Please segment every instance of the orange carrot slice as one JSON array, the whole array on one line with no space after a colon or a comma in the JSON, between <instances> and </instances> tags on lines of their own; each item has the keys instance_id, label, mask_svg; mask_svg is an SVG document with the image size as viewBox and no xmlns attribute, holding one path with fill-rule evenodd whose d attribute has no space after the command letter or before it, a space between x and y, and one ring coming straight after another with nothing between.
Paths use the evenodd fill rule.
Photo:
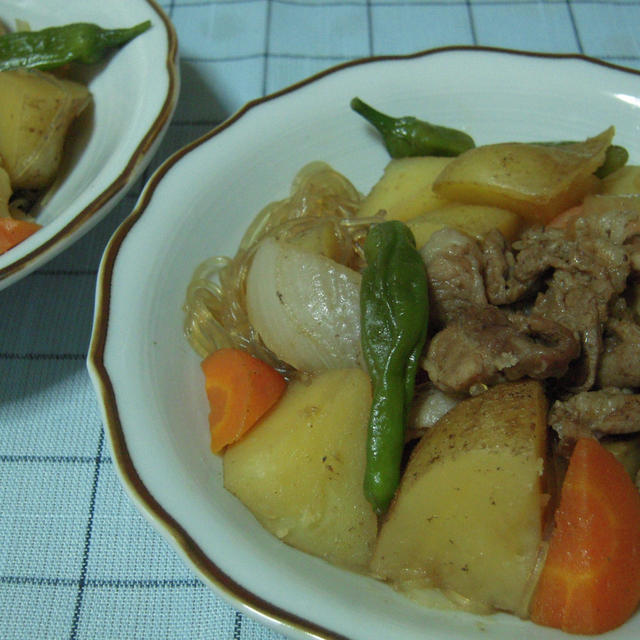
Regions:
<instances>
[{"instance_id":1,"label":"orange carrot slice","mask_svg":"<svg viewBox=\"0 0 640 640\"><path fill-rule=\"evenodd\" d=\"M560 502L555 515L555 527L550 539L548 554L532 601L531 619L538 624L558 628L570 633L597 634L619 627L633 614L640 602L640 493L621 463L594 439L585 438L578 441L572 455L561 491Z\"/></svg>"},{"instance_id":2,"label":"orange carrot slice","mask_svg":"<svg viewBox=\"0 0 640 640\"><path fill-rule=\"evenodd\" d=\"M212 451L217 454L228 445L238 440L258 422L278 401L286 389L286 382L282 375L271 366L242 350L233 348L224 348L210 354L201 364L205 379L205 387L210 407L209 421Z\"/></svg>"},{"instance_id":3,"label":"orange carrot slice","mask_svg":"<svg viewBox=\"0 0 640 640\"><path fill-rule=\"evenodd\" d=\"M20 220L9 217L0 217L0 255L15 246L31 235L36 231L42 227L39 224L25 220Z\"/></svg>"}]
</instances>

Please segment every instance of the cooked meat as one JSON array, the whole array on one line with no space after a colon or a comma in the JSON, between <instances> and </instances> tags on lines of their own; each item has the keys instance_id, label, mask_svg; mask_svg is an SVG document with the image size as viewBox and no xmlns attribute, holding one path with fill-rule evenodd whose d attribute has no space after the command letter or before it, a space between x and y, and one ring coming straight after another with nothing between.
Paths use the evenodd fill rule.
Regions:
<instances>
[{"instance_id":1,"label":"cooked meat","mask_svg":"<svg viewBox=\"0 0 640 640\"><path fill-rule=\"evenodd\" d=\"M636 272L640 271L640 237L635 237L626 243L625 242L625 247L629 256L629 261L631 270Z\"/></svg>"},{"instance_id":2,"label":"cooked meat","mask_svg":"<svg viewBox=\"0 0 640 640\"><path fill-rule=\"evenodd\" d=\"M573 246L568 242L565 232L553 228L533 227L524 232L519 240L514 243L512 248L515 258L513 269L513 277L522 282L528 283L537 278L547 275L551 270L565 267L571 263Z\"/></svg>"},{"instance_id":3,"label":"cooked meat","mask_svg":"<svg viewBox=\"0 0 640 640\"><path fill-rule=\"evenodd\" d=\"M546 283L547 289L539 294L533 306L533 311L562 324L580 338L583 353L563 383L577 391L593 388L602 350L602 332L609 315L610 307L617 297L624 292L630 271L629 259L625 248L611 241L612 237L623 236L612 232L611 224L598 226L596 215L588 215L580 224L576 224L572 235L553 229L535 232L523 238L518 259L530 261L530 254L545 253L543 262L554 268Z\"/></svg>"},{"instance_id":4,"label":"cooked meat","mask_svg":"<svg viewBox=\"0 0 640 640\"><path fill-rule=\"evenodd\" d=\"M621 246L630 242L640 233L640 196L593 196L586 199L584 205L584 215L578 218L574 226L577 235L588 235L606 238L614 245Z\"/></svg>"},{"instance_id":5,"label":"cooked meat","mask_svg":"<svg viewBox=\"0 0 640 640\"><path fill-rule=\"evenodd\" d=\"M630 311L621 317L616 310L623 302L630 276L640 281L640 197L595 196L585 200L582 216L568 229L531 227L510 247L496 229L479 241L453 229L445 229L434 234L422 250L430 285L433 337L422 363L434 385L446 392L468 393L478 385L490 385L520 377L554 378L556 388L578 392L605 387L640 387L640 367L634 366L640 359L640 303L633 303L634 315Z\"/></svg>"},{"instance_id":6,"label":"cooked meat","mask_svg":"<svg viewBox=\"0 0 640 640\"><path fill-rule=\"evenodd\" d=\"M581 286L587 284L594 290L601 305L601 313L606 313L611 297L624 291L630 271L629 253L635 245L624 243L635 239L634 229L640 229L640 209L626 212L611 211L605 207L618 203L618 198L599 198L576 223L572 229L567 231L553 228L534 227L524 232L521 238L514 243L511 251L496 238L497 230L483 238L483 251L486 260L498 263L503 260L502 274L509 295L504 295L499 281L501 269L485 267L499 282L487 282L487 299L494 304L509 304L521 298L522 292L529 290L536 279L545 277L547 286L553 286L553 277L556 272L575 274Z\"/></svg>"},{"instance_id":7,"label":"cooked meat","mask_svg":"<svg viewBox=\"0 0 640 640\"><path fill-rule=\"evenodd\" d=\"M445 228L434 233L421 251L428 275L430 300L430 318L432 326L441 327L455 320L468 305L482 306L487 304L483 275L482 254L477 242L472 237L453 229Z\"/></svg>"},{"instance_id":8,"label":"cooked meat","mask_svg":"<svg viewBox=\"0 0 640 640\"><path fill-rule=\"evenodd\" d=\"M612 308L623 293L636 262L640 267L640 198L594 197L586 201L583 216L568 230L538 227L529 229L510 248L498 231L490 232L479 242L457 231L446 229L436 233L422 250L430 283L433 328L446 330L435 336L424 365L435 384L443 389L467 390L474 384L491 384L521 375L560 377L559 386L576 391L591 390L596 383L640 386L640 378L626 365L640 354L637 334L629 340L613 327L611 337L604 344L602 335L611 315ZM561 326L563 335L540 341L533 326L516 330L513 317L488 310L493 306L524 312L535 325L545 318L551 327ZM575 354L575 340L581 345ZM602 361L603 373L597 374ZM473 316L482 308L482 316Z\"/></svg>"},{"instance_id":9,"label":"cooked meat","mask_svg":"<svg viewBox=\"0 0 640 640\"><path fill-rule=\"evenodd\" d=\"M549 416L549 424L559 435L562 449L567 450L579 437L595 437L599 438L605 435L633 433L640 430L640 395L616 388L602 390L581 392L563 401L557 401L552 405Z\"/></svg>"},{"instance_id":10,"label":"cooked meat","mask_svg":"<svg viewBox=\"0 0 640 640\"><path fill-rule=\"evenodd\" d=\"M579 359L574 363L563 382L564 385L575 390L586 390L591 388L595 381L602 348L602 319L600 313L600 305L597 295L590 289L588 277L581 278L579 274L573 274L562 271L555 271L552 283L544 294L539 295L534 306L535 312L564 326L580 343Z\"/></svg>"},{"instance_id":11,"label":"cooked meat","mask_svg":"<svg viewBox=\"0 0 640 640\"><path fill-rule=\"evenodd\" d=\"M484 262L484 274L487 300L494 305L504 305L518 301L533 289L539 275L547 269L548 265L538 261L536 265L522 260L517 261L501 233L497 230L493 230L486 235L480 243Z\"/></svg>"},{"instance_id":12,"label":"cooked meat","mask_svg":"<svg viewBox=\"0 0 640 640\"><path fill-rule=\"evenodd\" d=\"M421 363L427 372L432 383L446 393L470 393L479 385L493 385L506 380L514 380L526 376L538 379L565 375L570 362L579 355L579 345L572 333L557 323L534 314L529 316L518 313L508 313L490 304L483 307L470 307L456 320L434 336L430 342L426 356Z\"/></svg>"},{"instance_id":13,"label":"cooked meat","mask_svg":"<svg viewBox=\"0 0 640 640\"><path fill-rule=\"evenodd\" d=\"M604 347L598 372L597 381L600 387L640 387L640 326L630 319L611 318L607 323L605 334Z\"/></svg>"}]
</instances>

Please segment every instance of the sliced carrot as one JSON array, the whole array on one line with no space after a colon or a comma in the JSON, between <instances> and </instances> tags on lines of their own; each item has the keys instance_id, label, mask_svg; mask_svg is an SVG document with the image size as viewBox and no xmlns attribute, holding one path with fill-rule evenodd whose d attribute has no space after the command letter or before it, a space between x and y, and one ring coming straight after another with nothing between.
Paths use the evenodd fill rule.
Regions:
<instances>
[{"instance_id":1,"label":"sliced carrot","mask_svg":"<svg viewBox=\"0 0 640 640\"><path fill-rule=\"evenodd\" d=\"M560 502L555 515L555 526L550 539L548 553L532 602L531 619L538 624L558 628L570 633L589 634L602 633L620 626L634 613L640 602L640 493L622 464L595 439L585 438L579 440L571 457L561 491Z\"/></svg>"},{"instance_id":2,"label":"sliced carrot","mask_svg":"<svg viewBox=\"0 0 640 640\"><path fill-rule=\"evenodd\" d=\"M25 220L20 220L9 217L0 217L0 255L15 246L31 235L36 231L42 227L39 224Z\"/></svg>"},{"instance_id":3,"label":"sliced carrot","mask_svg":"<svg viewBox=\"0 0 640 640\"><path fill-rule=\"evenodd\" d=\"M547 223L547 228L566 229L572 225L575 221L583 215L584 211L584 206L581 204L563 211Z\"/></svg>"},{"instance_id":4,"label":"sliced carrot","mask_svg":"<svg viewBox=\"0 0 640 640\"><path fill-rule=\"evenodd\" d=\"M242 350L233 348L223 348L212 353L201 364L205 379L205 387L210 407L209 421L212 451L217 454L226 446L238 440L250 429L276 404L286 389L286 382L282 375L271 366Z\"/></svg>"}]
</instances>

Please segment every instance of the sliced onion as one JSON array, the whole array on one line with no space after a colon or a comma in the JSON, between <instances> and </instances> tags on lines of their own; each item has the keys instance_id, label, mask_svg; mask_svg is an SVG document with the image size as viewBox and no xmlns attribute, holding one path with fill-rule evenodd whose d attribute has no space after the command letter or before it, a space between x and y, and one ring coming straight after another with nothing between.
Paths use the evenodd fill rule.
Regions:
<instances>
[{"instance_id":1,"label":"sliced onion","mask_svg":"<svg viewBox=\"0 0 640 640\"><path fill-rule=\"evenodd\" d=\"M250 321L262 340L280 359L301 370L312 372L330 368L363 367L360 343L360 309L359 298L361 277L359 273L323 256L268 238L262 241L255 254L247 279L247 308Z\"/></svg>"}]
</instances>

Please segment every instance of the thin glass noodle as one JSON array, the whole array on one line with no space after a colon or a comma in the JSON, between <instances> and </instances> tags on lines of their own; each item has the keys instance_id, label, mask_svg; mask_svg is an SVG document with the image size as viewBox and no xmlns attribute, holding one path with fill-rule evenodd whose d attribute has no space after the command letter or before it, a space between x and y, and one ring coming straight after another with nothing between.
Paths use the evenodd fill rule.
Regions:
<instances>
[{"instance_id":1,"label":"thin glass noodle","mask_svg":"<svg viewBox=\"0 0 640 640\"><path fill-rule=\"evenodd\" d=\"M195 271L186 293L184 332L193 349L203 358L220 347L240 347L270 364L290 378L294 372L264 345L249 322L246 307L246 279L254 252L259 242L269 236L320 252L346 266L359 269L362 263L361 244L372 219L354 219L363 197L348 180L325 163L317 161L304 166L293 179L289 198L270 203L258 214L244 234L235 257L215 256L205 260Z\"/></svg>"}]
</instances>

